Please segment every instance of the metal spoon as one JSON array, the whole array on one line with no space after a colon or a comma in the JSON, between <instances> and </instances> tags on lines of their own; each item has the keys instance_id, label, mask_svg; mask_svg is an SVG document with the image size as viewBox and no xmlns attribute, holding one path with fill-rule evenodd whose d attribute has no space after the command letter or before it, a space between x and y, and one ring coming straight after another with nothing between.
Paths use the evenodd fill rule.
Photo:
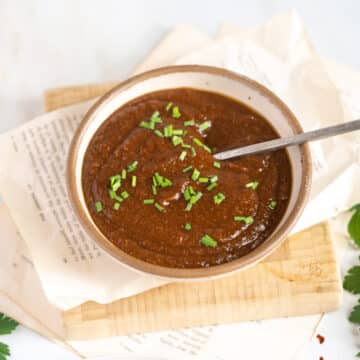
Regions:
<instances>
[{"instance_id":1,"label":"metal spoon","mask_svg":"<svg viewBox=\"0 0 360 360\"><path fill-rule=\"evenodd\" d=\"M343 124L327 127L320 129L291 136L263 142L250 145L218 153L213 156L219 160L223 160L236 157L273 151L286 147L296 145L303 144L303 143L320 139L331 137L360 129L360 120L354 120Z\"/></svg>"}]
</instances>

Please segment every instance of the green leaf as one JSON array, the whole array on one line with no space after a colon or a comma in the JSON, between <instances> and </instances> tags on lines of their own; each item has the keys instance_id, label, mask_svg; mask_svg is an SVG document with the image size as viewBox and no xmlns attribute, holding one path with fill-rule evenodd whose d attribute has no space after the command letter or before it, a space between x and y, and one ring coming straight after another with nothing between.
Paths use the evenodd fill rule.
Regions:
<instances>
[{"instance_id":1,"label":"green leaf","mask_svg":"<svg viewBox=\"0 0 360 360\"><path fill-rule=\"evenodd\" d=\"M360 294L360 266L354 266L349 270L344 279L343 285L344 289L354 294Z\"/></svg>"},{"instance_id":2,"label":"green leaf","mask_svg":"<svg viewBox=\"0 0 360 360\"><path fill-rule=\"evenodd\" d=\"M4 344L5 343L0 342L0 360L6 360L7 357L10 356L10 351L8 345Z\"/></svg>"},{"instance_id":3,"label":"green leaf","mask_svg":"<svg viewBox=\"0 0 360 360\"><path fill-rule=\"evenodd\" d=\"M360 352L356 354L356 357L360 358Z\"/></svg>"},{"instance_id":4,"label":"green leaf","mask_svg":"<svg viewBox=\"0 0 360 360\"><path fill-rule=\"evenodd\" d=\"M360 203L353 205L350 209L350 211L356 211L354 210L359 211L360 209Z\"/></svg>"},{"instance_id":5,"label":"green leaf","mask_svg":"<svg viewBox=\"0 0 360 360\"><path fill-rule=\"evenodd\" d=\"M351 218L349 223L348 224L348 232L351 237L354 241L356 245L360 247L360 204L357 204L350 209L354 211L355 211Z\"/></svg>"},{"instance_id":6,"label":"green leaf","mask_svg":"<svg viewBox=\"0 0 360 360\"><path fill-rule=\"evenodd\" d=\"M12 331L16 329L16 327L20 324L14 320L8 317L2 313L0 313L0 335L10 334Z\"/></svg>"},{"instance_id":7,"label":"green leaf","mask_svg":"<svg viewBox=\"0 0 360 360\"><path fill-rule=\"evenodd\" d=\"M351 322L360 325L360 305L356 305L352 310L351 314L350 312L349 321Z\"/></svg>"}]
</instances>

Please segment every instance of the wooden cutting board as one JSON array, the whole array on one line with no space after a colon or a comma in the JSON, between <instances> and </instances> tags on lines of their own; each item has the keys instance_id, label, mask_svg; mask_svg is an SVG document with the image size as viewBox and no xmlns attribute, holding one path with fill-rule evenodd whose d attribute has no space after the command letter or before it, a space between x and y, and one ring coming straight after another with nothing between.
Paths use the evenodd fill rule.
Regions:
<instances>
[{"instance_id":1,"label":"wooden cutting board","mask_svg":"<svg viewBox=\"0 0 360 360\"><path fill-rule=\"evenodd\" d=\"M105 305L89 302L64 313L65 339L70 340L81 340L143 332L151 332L172 329L277 317L306 315L331 311L340 307L342 290L338 267L336 261L329 224L325 222L312 227L287 239L281 247L260 263L240 273L216 280L196 283L175 283L163 286L129 298L116 301ZM50 111L63 106L86 100L101 95L115 85L113 82L105 84L71 87L48 90L44 95L45 109Z\"/></svg>"}]
</instances>

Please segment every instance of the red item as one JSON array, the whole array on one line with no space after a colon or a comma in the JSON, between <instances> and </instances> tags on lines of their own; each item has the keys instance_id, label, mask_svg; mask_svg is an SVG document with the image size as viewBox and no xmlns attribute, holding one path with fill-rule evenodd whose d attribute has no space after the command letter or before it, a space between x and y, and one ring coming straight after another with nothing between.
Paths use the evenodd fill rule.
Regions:
<instances>
[{"instance_id":1,"label":"red item","mask_svg":"<svg viewBox=\"0 0 360 360\"><path fill-rule=\"evenodd\" d=\"M320 344L323 344L325 340L325 339L322 335L318 334L316 336Z\"/></svg>"}]
</instances>

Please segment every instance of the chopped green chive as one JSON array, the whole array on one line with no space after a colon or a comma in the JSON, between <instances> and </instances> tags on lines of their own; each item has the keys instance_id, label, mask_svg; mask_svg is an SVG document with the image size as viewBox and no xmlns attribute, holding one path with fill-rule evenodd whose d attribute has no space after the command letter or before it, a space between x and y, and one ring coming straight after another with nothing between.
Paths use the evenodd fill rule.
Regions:
<instances>
[{"instance_id":1,"label":"chopped green chive","mask_svg":"<svg viewBox=\"0 0 360 360\"><path fill-rule=\"evenodd\" d=\"M170 102L166 105L166 108L165 106L166 111L169 111L171 108L173 104L174 103Z\"/></svg>"},{"instance_id":2,"label":"chopped green chive","mask_svg":"<svg viewBox=\"0 0 360 360\"><path fill-rule=\"evenodd\" d=\"M248 225L252 224L254 222L254 218L250 216L249 217L239 216L234 216L234 220L238 222L243 222Z\"/></svg>"},{"instance_id":3,"label":"chopped green chive","mask_svg":"<svg viewBox=\"0 0 360 360\"><path fill-rule=\"evenodd\" d=\"M218 180L218 176L216 175L214 175L210 177L210 183L216 183Z\"/></svg>"},{"instance_id":4,"label":"chopped green chive","mask_svg":"<svg viewBox=\"0 0 360 360\"><path fill-rule=\"evenodd\" d=\"M127 172L126 169L123 169L121 173L121 175L122 179L126 179Z\"/></svg>"},{"instance_id":5,"label":"chopped green chive","mask_svg":"<svg viewBox=\"0 0 360 360\"><path fill-rule=\"evenodd\" d=\"M214 183L210 183L212 184L208 185L206 189L209 191L210 191L217 187L218 184L216 182Z\"/></svg>"},{"instance_id":6,"label":"chopped green chive","mask_svg":"<svg viewBox=\"0 0 360 360\"><path fill-rule=\"evenodd\" d=\"M150 198L151 199L144 199L143 203L147 205L152 204L154 203L154 199Z\"/></svg>"},{"instance_id":7,"label":"chopped green chive","mask_svg":"<svg viewBox=\"0 0 360 360\"><path fill-rule=\"evenodd\" d=\"M154 130L155 128L155 124L152 122L141 121L139 125L141 127L147 129Z\"/></svg>"},{"instance_id":8,"label":"chopped green chive","mask_svg":"<svg viewBox=\"0 0 360 360\"><path fill-rule=\"evenodd\" d=\"M197 145L202 148L206 151L210 153L212 153L211 149L200 140L197 138L193 138L193 142Z\"/></svg>"},{"instance_id":9,"label":"chopped green chive","mask_svg":"<svg viewBox=\"0 0 360 360\"><path fill-rule=\"evenodd\" d=\"M186 151L182 151L180 155L179 154L179 159L182 161L184 161L186 157L187 153Z\"/></svg>"},{"instance_id":10,"label":"chopped green chive","mask_svg":"<svg viewBox=\"0 0 360 360\"><path fill-rule=\"evenodd\" d=\"M224 194L223 193L219 193L215 195L214 194L213 200L214 198L214 203L217 205L221 204L225 199L226 198Z\"/></svg>"},{"instance_id":11,"label":"chopped green chive","mask_svg":"<svg viewBox=\"0 0 360 360\"><path fill-rule=\"evenodd\" d=\"M259 183L260 182L254 181L252 182L250 182L245 185L246 188L250 188L254 190L258 187Z\"/></svg>"},{"instance_id":12,"label":"chopped green chive","mask_svg":"<svg viewBox=\"0 0 360 360\"><path fill-rule=\"evenodd\" d=\"M162 120L159 115L160 115L159 111L155 111L152 115L150 119L151 122L154 123L162 123Z\"/></svg>"},{"instance_id":13,"label":"chopped green chive","mask_svg":"<svg viewBox=\"0 0 360 360\"><path fill-rule=\"evenodd\" d=\"M190 149L191 147L191 145L187 144L182 143L184 144L180 145L184 148Z\"/></svg>"},{"instance_id":14,"label":"chopped green chive","mask_svg":"<svg viewBox=\"0 0 360 360\"><path fill-rule=\"evenodd\" d=\"M174 106L172 109L172 117L177 119L178 118L182 117L181 116L181 114L178 106Z\"/></svg>"},{"instance_id":15,"label":"chopped green chive","mask_svg":"<svg viewBox=\"0 0 360 360\"><path fill-rule=\"evenodd\" d=\"M164 137L163 133L159 130L157 129L153 131L155 132L154 133L158 136L162 138Z\"/></svg>"},{"instance_id":16,"label":"chopped green chive","mask_svg":"<svg viewBox=\"0 0 360 360\"><path fill-rule=\"evenodd\" d=\"M192 166L190 165L188 166L184 168L183 168L182 172L185 173L191 170L192 168Z\"/></svg>"},{"instance_id":17,"label":"chopped green chive","mask_svg":"<svg viewBox=\"0 0 360 360\"><path fill-rule=\"evenodd\" d=\"M206 183L210 180L206 177L201 177L198 179L199 183Z\"/></svg>"},{"instance_id":18,"label":"chopped green chive","mask_svg":"<svg viewBox=\"0 0 360 360\"><path fill-rule=\"evenodd\" d=\"M125 199L129 197L129 193L127 191L123 191L121 194L122 198Z\"/></svg>"},{"instance_id":19,"label":"chopped green chive","mask_svg":"<svg viewBox=\"0 0 360 360\"><path fill-rule=\"evenodd\" d=\"M190 231L192 227L190 223L186 223L184 226L184 227L186 231Z\"/></svg>"},{"instance_id":20,"label":"chopped green chive","mask_svg":"<svg viewBox=\"0 0 360 360\"><path fill-rule=\"evenodd\" d=\"M163 210L164 212L164 207L162 207L159 203L155 203L154 205L157 210L162 212Z\"/></svg>"},{"instance_id":21,"label":"chopped green chive","mask_svg":"<svg viewBox=\"0 0 360 360\"><path fill-rule=\"evenodd\" d=\"M201 125L200 123L199 130L202 132L206 130L211 127L211 121L207 121L203 122Z\"/></svg>"},{"instance_id":22,"label":"chopped green chive","mask_svg":"<svg viewBox=\"0 0 360 360\"><path fill-rule=\"evenodd\" d=\"M193 204L189 202L186 207L185 210L186 211L190 211L192 208Z\"/></svg>"},{"instance_id":23,"label":"chopped green chive","mask_svg":"<svg viewBox=\"0 0 360 360\"><path fill-rule=\"evenodd\" d=\"M157 189L156 185L153 184L152 187L152 191L153 195L157 195Z\"/></svg>"},{"instance_id":24,"label":"chopped green chive","mask_svg":"<svg viewBox=\"0 0 360 360\"><path fill-rule=\"evenodd\" d=\"M204 150L211 154L212 152L211 148L204 144L202 147Z\"/></svg>"},{"instance_id":25,"label":"chopped green chive","mask_svg":"<svg viewBox=\"0 0 360 360\"><path fill-rule=\"evenodd\" d=\"M153 177L153 182L154 186L167 187L171 186L172 184L171 180L168 179L162 176L157 172L156 172Z\"/></svg>"},{"instance_id":26,"label":"chopped green chive","mask_svg":"<svg viewBox=\"0 0 360 360\"><path fill-rule=\"evenodd\" d=\"M98 201L96 202L95 203L95 208L98 213L102 211L103 210L103 206L101 202L102 201Z\"/></svg>"},{"instance_id":27,"label":"chopped green chive","mask_svg":"<svg viewBox=\"0 0 360 360\"><path fill-rule=\"evenodd\" d=\"M274 210L276 208L277 204L278 203L274 200L271 200L268 206L271 210Z\"/></svg>"},{"instance_id":28,"label":"chopped green chive","mask_svg":"<svg viewBox=\"0 0 360 360\"><path fill-rule=\"evenodd\" d=\"M196 156L196 151L194 147L191 147L192 156L194 156L192 157Z\"/></svg>"},{"instance_id":29,"label":"chopped green chive","mask_svg":"<svg viewBox=\"0 0 360 360\"><path fill-rule=\"evenodd\" d=\"M192 197L191 195L190 202L192 204L194 204L200 200L203 194L200 191L196 192Z\"/></svg>"},{"instance_id":30,"label":"chopped green chive","mask_svg":"<svg viewBox=\"0 0 360 360\"><path fill-rule=\"evenodd\" d=\"M174 135L172 138L172 142L174 146L177 146L181 144L182 142L182 138L178 136Z\"/></svg>"},{"instance_id":31,"label":"chopped green chive","mask_svg":"<svg viewBox=\"0 0 360 360\"><path fill-rule=\"evenodd\" d=\"M128 167L127 171L130 172L134 171L137 167L138 163L138 161L135 161L131 163Z\"/></svg>"},{"instance_id":32,"label":"chopped green chive","mask_svg":"<svg viewBox=\"0 0 360 360\"><path fill-rule=\"evenodd\" d=\"M221 167L221 166L220 162L216 161L214 161L213 166L216 168L220 169Z\"/></svg>"},{"instance_id":33,"label":"chopped green chive","mask_svg":"<svg viewBox=\"0 0 360 360\"><path fill-rule=\"evenodd\" d=\"M193 138L193 142L200 147L204 146L203 145L203 143L197 138Z\"/></svg>"},{"instance_id":34,"label":"chopped green chive","mask_svg":"<svg viewBox=\"0 0 360 360\"><path fill-rule=\"evenodd\" d=\"M200 171L196 169L194 169L191 177L192 179L192 180L196 181L199 177L200 175Z\"/></svg>"},{"instance_id":35,"label":"chopped green chive","mask_svg":"<svg viewBox=\"0 0 360 360\"><path fill-rule=\"evenodd\" d=\"M123 198L117 194L116 193L116 192L110 189L109 192L109 194L110 198L119 202L122 202L123 200Z\"/></svg>"},{"instance_id":36,"label":"chopped green chive","mask_svg":"<svg viewBox=\"0 0 360 360\"><path fill-rule=\"evenodd\" d=\"M193 190L192 186L187 186L184 191L184 197L186 201L189 201L194 194L196 193L194 189Z\"/></svg>"},{"instance_id":37,"label":"chopped green chive","mask_svg":"<svg viewBox=\"0 0 360 360\"><path fill-rule=\"evenodd\" d=\"M188 121L184 121L184 126L187 126L185 127L190 126L194 126L195 125L195 121L193 120L186 120Z\"/></svg>"},{"instance_id":38,"label":"chopped green chive","mask_svg":"<svg viewBox=\"0 0 360 360\"><path fill-rule=\"evenodd\" d=\"M121 203L117 202L113 205L113 209L117 211L118 209L119 211L120 205L120 204Z\"/></svg>"},{"instance_id":39,"label":"chopped green chive","mask_svg":"<svg viewBox=\"0 0 360 360\"><path fill-rule=\"evenodd\" d=\"M117 191L120 188L121 184L121 177L118 173L117 175L111 176L110 179L110 187L113 191Z\"/></svg>"},{"instance_id":40,"label":"chopped green chive","mask_svg":"<svg viewBox=\"0 0 360 360\"><path fill-rule=\"evenodd\" d=\"M205 246L207 247L211 247L213 248L217 247L218 244L216 240L215 240L210 236L207 234L206 234L200 239L200 243Z\"/></svg>"},{"instance_id":41,"label":"chopped green chive","mask_svg":"<svg viewBox=\"0 0 360 360\"><path fill-rule=\"evenodd\" d=\"M169 125L167 125L164 129L164 136L167 137L171 137L173 134L173 125L171 124Z\"/></svg>"},{"instance_id":42,"label":"chopped green chive","mask_svg":"<svg viewBox=\"0 0 360 360\"><path fill-rule=\"evenodd\" d=\"M180 129L174 129L173 131L173 135L184 135L184 130Z\"/></svg>"},{"instance_id":43,"label":"chopped green chive","mask_svg":"<svg viewBox=\"0 0 360 360\"><path fill-rule=\"evenodd\" d=\"M134 175L133 174L131 183L132 187L136 187L137 179L138 178Z\"/></svg>"}]
</instances>

